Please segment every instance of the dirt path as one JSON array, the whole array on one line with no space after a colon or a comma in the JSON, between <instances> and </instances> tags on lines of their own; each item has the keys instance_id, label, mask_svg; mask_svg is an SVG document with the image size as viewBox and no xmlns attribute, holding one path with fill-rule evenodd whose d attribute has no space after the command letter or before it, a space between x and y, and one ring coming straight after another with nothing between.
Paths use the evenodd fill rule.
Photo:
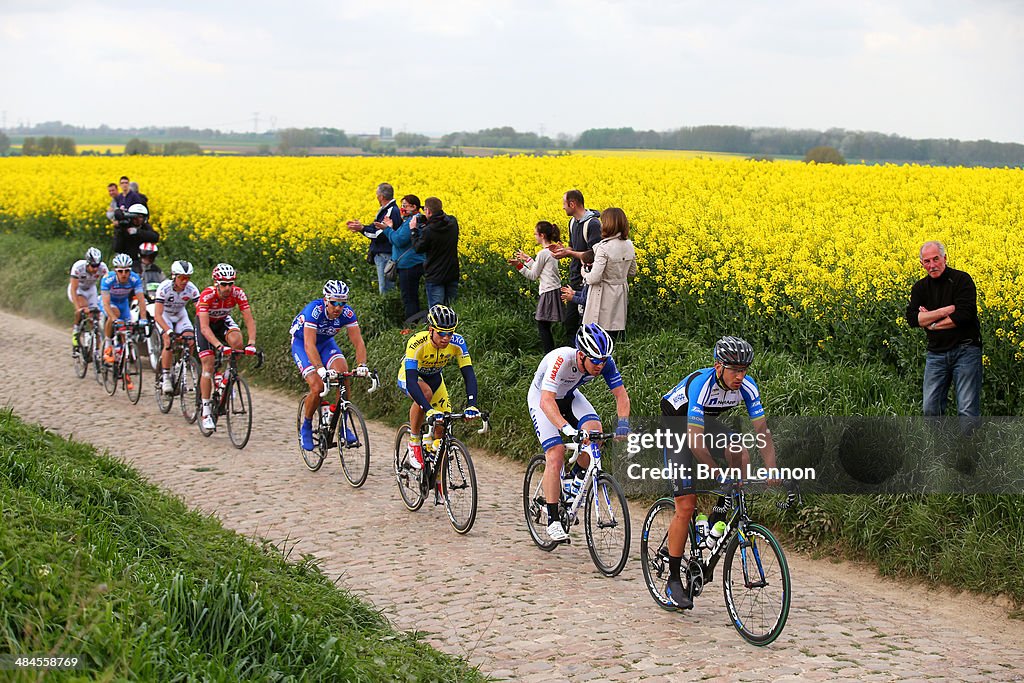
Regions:
<instances>
[{"instance_id":1,"label":"dirt path","mask_svg":"<svg viewBox=\"0 0 1024 683\"><path fill-rule=\"evenodd\" d=\"M1024 622L1007 618L1003 609L972 597L879 579L869 567L790 555L794 592L791 615L783 637L763 650L744 644L729 623L717 579L689 614L668 613L654 606L643 584L636 550L621 576L609 580L596 573L582 540L549 554L537 550L528 538L520 509L523 465L474 452L481 491L478 521L468 537L455 535L442 509L426 505L417 514L406 511L389 471L392 428L370 424L373 452L370 477L363 489L353 490L344 481L337 460L329 461L318 474L305 470L296 451L294 429L296 399L263 389L253 392L257 419L252 439L244 452L233 449L222 432L206 439L181 419L177 406L166 416L157 412L147 372L142 401L134 407L122 392L109 399L93 379L76 380L72 374L67 331L0 311L0 405L10 405L22 418L96 445L126 459L150 479L239 532L296 544L295 552L316 554L328 574L384 611L398 628L430 632L429 641L442 650L465 657L491 675L519 680L673 680L711 678L794 680L875 680L948 678L963 681L1024 680ZM646 510L632 509L635 542ZM54 360L25 371L31 358ZM142 453L137 446L140 434L148 436ZM68 409L93 402L96 410Z\"/></svg>"}]
</instances>

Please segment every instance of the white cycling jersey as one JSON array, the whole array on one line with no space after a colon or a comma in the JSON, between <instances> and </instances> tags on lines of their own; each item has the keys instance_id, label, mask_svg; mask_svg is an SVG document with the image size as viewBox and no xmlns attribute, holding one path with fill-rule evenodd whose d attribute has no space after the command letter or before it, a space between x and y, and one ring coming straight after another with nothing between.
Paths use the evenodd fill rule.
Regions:
<instances>
[{"instance_id":1,"label":"white cycling jersey","mask_svg":"<svg viewBox=\"0 0 1024 683\"><path fill-rule=\"evenodd\" d=\"M90 273L87 268L87 261L84 259L80 259L73 264L70 271L70 277L77 278L79 292L84 292L90 289L95 289L96 283L106 275L109 271L106 265L101 262L95 273Z\"/></svg>"},{"instance_id":2,"label":"white cycling jersey","mask_svg":"<svg viewBox=\"0 0 1024 683\"><path fill-rule=\"evenodd\" d=\"M183 311L189 302L193 302L198 299L200 292L194 283L188 282L182 291L175 290L173 279L167 279L162 282L156 292L155 301L164 305L164 312L175 316Z\"/></svg>"}]
</instances>

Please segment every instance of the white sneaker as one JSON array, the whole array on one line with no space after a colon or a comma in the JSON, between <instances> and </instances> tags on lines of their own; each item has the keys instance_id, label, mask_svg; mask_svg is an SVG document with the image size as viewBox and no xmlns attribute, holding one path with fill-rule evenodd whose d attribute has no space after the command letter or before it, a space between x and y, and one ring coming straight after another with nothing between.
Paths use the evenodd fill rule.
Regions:
<instances>
[{"instance_id":1,"label":"white sneaker","mask_svg":"<svg viewBox=\"0 0 1024 683\"><path fill-rule=\"evenodd\" d=\"M213 419L212 415L204 415L201 420L201 425L204 430L209 431L213 431L215 428L215 423Z\"/></svg>"},{"instance_id":2,"label":"white sneaker","mask_svg":"<svg viewBox=\"0 0 1024 683\"><path fill-rule=\"evenodd\" d=\"M550 539L555 542L562 542L568 540L569 537L562 525L560 521L553 521L548 525L547 530Z\"/></svg>"},{"instance_id":3,"label":"white sneaker","mask_svg":"<svg viewBox=\"0 0 1024 683\"><path fill-rule=\"evenodd\" d=\"M170 374L165 374L162 379L162 383L161 388L162 392L166 394L170 394L174 389L172 379Z\"/></svg>"}]
</instances>

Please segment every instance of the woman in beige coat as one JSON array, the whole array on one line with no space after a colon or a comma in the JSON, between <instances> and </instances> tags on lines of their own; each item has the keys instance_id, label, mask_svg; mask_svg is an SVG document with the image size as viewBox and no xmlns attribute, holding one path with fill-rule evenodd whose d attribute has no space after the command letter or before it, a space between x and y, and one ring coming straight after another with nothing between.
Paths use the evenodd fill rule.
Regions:
<instances>
[{"instance_id":1,"label":"woman in beige coat","mask_svg":"<svg viewBox=\"0 0 1024 683\"><path fill-rule=\"evenodd\" d=\"M633 243L628 238L629 227L627 219L621 208L607 208L601 215L602 240L594 246L594 260L589 272L584 271L584 280L589 286L582 324L596 323L609 332L617 332L616 337L621 339L626 327L628 292L627 278L633 278L637 271L636 257Z\"/></svg>"}]
</instances>

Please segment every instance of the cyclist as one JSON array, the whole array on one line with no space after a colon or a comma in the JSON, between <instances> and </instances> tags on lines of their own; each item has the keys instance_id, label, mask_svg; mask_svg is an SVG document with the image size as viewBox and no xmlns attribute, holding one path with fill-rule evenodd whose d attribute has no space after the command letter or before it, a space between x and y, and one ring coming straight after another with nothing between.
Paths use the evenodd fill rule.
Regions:
<instances>
[{"instance_id":1,"label":"cyclist","mask_svg":"<svg viewBox=\"0 0 1024 683\"><path fill-rule=\"evenodd\" d=\"M106 275L101 281L100 288L103 310L105 315L104 326L105 341L103 361L112 365L115 361L115 351L113 343L113 330L115 321L127 322L131 321L130 299L133 295L139 304L140 316L140 324L148 325L143 286L140 277L131 271L132 259L129 255L121 253L114 256L112 263L114 271ZM129 390L133 390L131 375L127 378Z\"/></svg>"},{"instance_id":2,"label":"cyclist","mask_svg":"<svg viewBox=\"0 0 1024 683\"><path fill-rule=\"evenodd\" d=\"M200 293L196 309L200 332L197 342L202 368L200 387L202 402L202 428L210 432L216 427L211 413L211 396L216 354L224 348L225 343L235 350L255 354L256 326L247 296L241 288L235 285L236 271L229 263L219 263L212 270L213 285L206 288ZM229 314L236 306L242 312L249 344L243 347L243 339L238 326Z\"/></svg>"},{"instance_id":3,"label":"cyclist","mask_svg":"<svg viewBox=\"0 0 1024 683\"><path fill-rule=\"evenodd\" d=\"M173 391L171 368L173 357L171 349L171 333L182 336L186 344L191 348L195 341L194 328L186 310L187 303L198 300L200 293L195 284L190 281L195 269L189 261L180 260L174 262L171 267L172 278L162 281L156 292L154 318L163 338L163 350L161 355L162 381L161 390L166 393Z\"/></svg>"},{"instance_id":4,"label":"cyclist","mask_svg":"<svg viewBox=\"0 0 1024 683\"><path fill-rule=\"evenodd\" d=\"M345 373L348 369L348 363L333 337L344 327L355 350L357 366L355 372L357 376L369 376L366 347L362 337L356 314L347 302L349 293L348 285L339 280L328 280L322 289L322 297L309 302L294 318L290 331L292 337L291 348L292 356L309 388L309 393L306 398L304 418L300 428L300 441L303 449L308 451L313 449L312 419L320 404L319 400L324 392L324 379L329 369ZM345 436L347 443L356 443L359 438L346 426ZM350 380L345 379L345 396L351 395Z\"/></svg>"},{"instance_id":5,"label":"cyclist","mask_svg":"<svg viewBox=\"0 0 1024 683\"><path fill-rule=\"evenodd\" d=\"M528 393L528 406L537 436L545 452L546 461L543 483L549 521L547 532L553 542L568 541L568 534L562 526L558 512L560 493L560 478L566 452L561 436L574 437L579 430L601 430L601 423L595 410L579 389L599 375L603 377L615 400L618 419L615 436L626 436L629 430L630 400L621 376L612 358L613 342L607 332L597 324L591 323L580 328L575 337L575 347L560 347L546 354L539 365ZM590 446L586 441L572 470L575 494L590 461Z\"/></svg>"},{"instance_id":6,"label":"cyclist","mask_svg":"<svg viewBox=\"0 0 1024 683\"><path fill-rule=\"evenodd\" d=\"M75 262L71 268L67 295L69 300L75 307L75 316L72 337L73 354L79 354L78 334L80 330L82 316L87 312L99 310L99 299L96 286L97 281L102 280L109 272L107 267L102 261L102 255L99 249L91 246L87 251L84 258Z\"/></svg>"},{"instance_id":7,"label":"cyclist","mask_svg":"<svg viewBox=\"0 0 1024 683\"><path fill-rule=\"evenodd\" d=\"M754 348L741 337L725 336L717 341L713 350L713 366L691 373L661 399L662 424L670 431L680 431L683 417L686 421L686 438L679 450L665 449L666 463L679 467L678 471L693 474L694 459L710 467L718 467L713 456L725 457L730 467L742 467L744 472L749 461L749 452L718 417L743 402L759 436L760 451L768 468L776 466L774 442L768 429L757 383L747 372L754 359ZM696 506L694 476L677 478L673 483L675 513L669 527L668 542L670 574L665 594L679 609L690 609L693 605L680 578L680 568L686 545L689 523ZM725 447L713 447L727 443Z\"/></svg>"},{"instance_id":8,"label":"cyclist","mask_svg":"<svg viewBox=\"0 0 1024 683\"><path fill-rule=\"evenodd\" d=\"M412 336L407 343L404 362L399 371L397 387L413 400L409 413L410 429L409 461L414 468L421 469L424 465L420 429L425 419L451 410L448 393L442 374L443 368L454 358L457 362L466 384L467 406L464 412L467 418L477 417L481 413L476 406L478 387L471 359L465 339L454 331L458 324L458 317L454 310L443 304L435 304L427 313L428 329Z\"/></svg>"}]
</instances>

